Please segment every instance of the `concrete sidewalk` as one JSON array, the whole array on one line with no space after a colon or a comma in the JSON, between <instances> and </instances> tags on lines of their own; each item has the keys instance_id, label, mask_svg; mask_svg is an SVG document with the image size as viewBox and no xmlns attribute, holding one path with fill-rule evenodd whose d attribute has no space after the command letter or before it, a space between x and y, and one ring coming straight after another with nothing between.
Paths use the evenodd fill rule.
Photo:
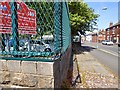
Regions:
<instances>
[{"instance_id":1,"label":"concrete sidewalk","mask_svg":"<svg viewBox=\"0 0 120 90\"><path fill-rule=\"evenodd\" d=\"M76 88L118 88L118 76L112 73L110 69L107 67L106 67L99 62L98 61L98 60L91 55L89 51L88 53L87 49L86 51L85 48L78 46L73 46L74 50L73 49L74 55L74 60L73 75L74 79L73 77L73 86Z\"/></svg>"}]
</instances>

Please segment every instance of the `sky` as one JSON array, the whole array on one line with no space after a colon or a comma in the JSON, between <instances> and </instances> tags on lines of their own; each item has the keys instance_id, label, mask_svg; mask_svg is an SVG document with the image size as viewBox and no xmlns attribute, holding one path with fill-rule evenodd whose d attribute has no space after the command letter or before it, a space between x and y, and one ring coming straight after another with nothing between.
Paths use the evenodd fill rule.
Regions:
<instances>
[{"instance_id":1,"label":"sky","mask_svg":"<svg viewBox=\"0 0 120 90\"><path fill-rule=\"evenodd\" d=\"M105 28L109 27L109 23L112 22L113 22L113 24L117 23L118 21L118 1L120 0L98 0L100 1L94 0L84 0L89 6L90 7L94 9L96 14L99 14L100 15L98 19L98 29L107 29ZM105 7L107 7L107 10L101 10Z\"/></svg>"}]
</instances>

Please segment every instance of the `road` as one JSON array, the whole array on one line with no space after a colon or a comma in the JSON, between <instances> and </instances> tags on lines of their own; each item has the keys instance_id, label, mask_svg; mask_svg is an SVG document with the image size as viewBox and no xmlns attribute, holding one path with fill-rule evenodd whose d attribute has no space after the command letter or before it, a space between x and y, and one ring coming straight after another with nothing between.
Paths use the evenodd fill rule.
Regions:
<instances>
[{"instance_id":1,"label":"road","mask_svg":"<svg viewBox=\"0 0 120 90\"><path fill-rule=\"evenodd\" d=\"M117 45L110 46L104 45L103 46L100 42L99 44L86 42L81 46L85 46L83 47L88 48L90 49L90 53L98 60L100 61L98 62L100 62L111 69L113 73L118 74L120 75L120 71L117 70L119 70L118 67L118 49ZM98 47L98 48L95 47L99 46Z\"/></svg>"}]
</instances>

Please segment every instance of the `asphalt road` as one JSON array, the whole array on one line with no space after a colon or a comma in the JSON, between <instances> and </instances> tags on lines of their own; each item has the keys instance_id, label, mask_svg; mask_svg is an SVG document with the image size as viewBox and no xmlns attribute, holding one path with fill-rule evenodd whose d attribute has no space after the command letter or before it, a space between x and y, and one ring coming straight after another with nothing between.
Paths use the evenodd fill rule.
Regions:
<instances>
[{"instance_id":1,"label":"asphalt road","mask_svg":"<svg viewBox=\"0 0 120 90\"><path fill-rule=\"evenodd\" d=\"M118 55L118 46L116 45L107 46L109 45L103 45L100 43L96 44L98 43L85 42L85 44L96 48L98 47L98 49L107 51L108 52L109 52L114 55L116 54L117 57Z\"/></svg>"},{"instance_id":2,"label":"asphalt road","mask_svg":"<svg viewBox=\"0 0 120 90\"><path fill-rule=\"evenodd\" d=\"M112 72L116 74L119 74L120 77L120 70L119 72L120 69L118 67L118 62L119 64L118 59L119 59L118 56L119 56L118 53L118 49L117 45L110 46L99 44L98 45L98 49L97 47L96 49L97 45L96 43L90 43L86 42L81 46L83 46L88 49L89 49L90 53L98 60L100 61L98 62L100 62L111 69Z\"/></svg>"}]
</instances>

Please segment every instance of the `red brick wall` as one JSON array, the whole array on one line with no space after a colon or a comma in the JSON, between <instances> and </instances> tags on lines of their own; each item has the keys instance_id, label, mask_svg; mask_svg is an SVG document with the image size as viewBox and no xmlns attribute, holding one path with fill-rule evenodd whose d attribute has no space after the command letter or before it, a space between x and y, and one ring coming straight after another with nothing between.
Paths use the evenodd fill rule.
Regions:
<instances>
[{"instance_id":1,"label":"red brick wall","mask_svg":"<svg viewBox=\"0 0 120 90\"><path fill-rule=\"evenodd\" d=\"M115 43L120 42L120 25L116 25L116 26L111 27L107 29L106 30L106 38L104 39L108 40L109 40L109 39ZM109 37L110 35L110 39ZM119 40L118 41L118 39L119 39Z\"/></svg>"},{"instance_id":2,"label":"red brick wall","mask_svg":"<svg viewBox=\"0 0 120 90\"><path fill-rule=\"evenodd\" d=\"M104 40L105 40L105 31L104 30L100 30L98 38L99 37L98 39L100 43L101 42Z\"/></svg>"},{"instance_id":3,"label":"red brick wall","mask_svg":"<svg viewBox=\"0 0 120 90\"><path fill-rule=\"evenodd\" d=\"M97 42L97 34L93 34L92 37L92 42Z\"/></svg>"}]
</instances>

